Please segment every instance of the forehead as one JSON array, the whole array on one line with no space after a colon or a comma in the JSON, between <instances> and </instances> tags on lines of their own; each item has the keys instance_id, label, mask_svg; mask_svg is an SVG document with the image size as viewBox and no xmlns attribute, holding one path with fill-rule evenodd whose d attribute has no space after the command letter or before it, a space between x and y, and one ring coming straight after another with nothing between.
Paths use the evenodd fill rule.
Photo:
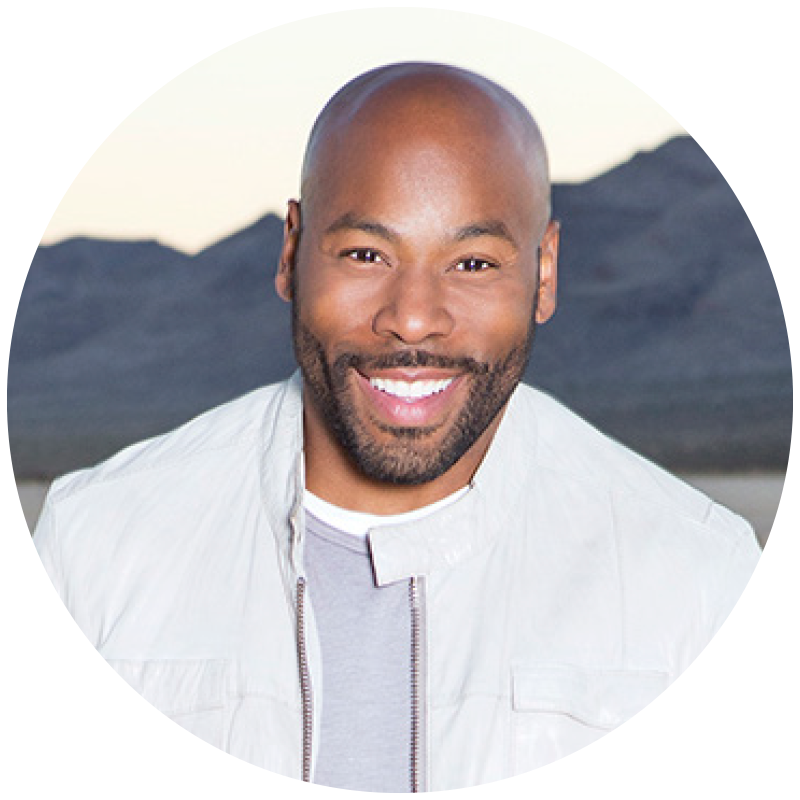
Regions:
<instances>
[{"instance_id":1,"label":"forehead","mask_svg":"<svg viewBox=\"0 0 800 800\"><path fill-rule=\"evenodd\" d=\"M513 226L534 225L547 205L546 184L529 136L509 109L478 92L452 91L452 86L446 91L384 93L353 106L330 122L317 142L304 184L304 206L313 206L312 217L322 223L325 218L352 211L375 216L390 215L406 218L442 219L443 224L457 224L471 217L502 216Z\"/></svg>"}]
</instances>

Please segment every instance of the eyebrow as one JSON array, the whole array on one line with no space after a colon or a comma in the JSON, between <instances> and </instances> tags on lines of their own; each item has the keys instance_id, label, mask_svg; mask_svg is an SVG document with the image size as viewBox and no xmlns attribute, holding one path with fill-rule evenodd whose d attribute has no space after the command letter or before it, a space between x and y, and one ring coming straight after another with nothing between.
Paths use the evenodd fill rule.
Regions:
<instances>
[{"instance_id":1,"label":"eyebrow","mask_svg":"<svg viewBox=\"0 0 800 800\"><path fill-rule=\"evenodd\" d=\"M366 218L361 218L350 212L347 212L337 219L325 229L324 235L327 236L343 230L355 231L360 231L377 236L386 240L392 243L396 243L399 238L396 232L384 225L376 221Z\"/></svg>"},{"instance_id":2,"label":"eyebrow","mask_svg":"<svg viewBox=\"0 0 800 800\"><path fill-rule=\"evenodd\" d=\"M489 237L494 237L504 240L510 244L517 250L518 246L506 225L501 220L485 220L464 226L456 231L454 239L460 242L476 238Z\"/></svg>"},{"instance_id":3,"label":"eyebrow","mask_svg":"<svg viewBox=\"0 0 800 800\"><path fill-rule=\"evenodd\" d=\"M324 235L327 236L343 230L359 231L376 236L392 243L398 242L400 238L399 234L387 226L372 219L360 217L351 212L347 212L338 218L326 228ZM459 228L452 234L452 241L461 242L484 237L492 237L501 239L509 243L515 250L519 249L517 243L506 225L500 220L488 219L468 224Z\"/></svg>"}]
</instances>

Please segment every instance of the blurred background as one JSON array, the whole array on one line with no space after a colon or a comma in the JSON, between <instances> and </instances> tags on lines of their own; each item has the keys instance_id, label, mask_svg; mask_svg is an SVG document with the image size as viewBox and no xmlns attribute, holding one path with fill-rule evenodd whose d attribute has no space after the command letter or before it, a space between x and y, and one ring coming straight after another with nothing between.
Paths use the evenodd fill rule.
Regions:
<instances>
[{"instance_id":1,"label":"blurred background","mask_svg":"<svg viewBox=\"0 0 800 800\"><path fill-rule=\"evenodd\" d=\"M9 439L18 489L31 528L52 477L97 462L133 441L168 430L212 406L293 371L287 307L275 297L272 285L285 201L297 195L299 168L306 136L319 109L337 88L360 72L395 60L435 60L467 67L496 80L522 98L539 121L549 148L554 189L554 213L563 223L558 312L539 332L525 380L549 392L612 436L674 471L751 520L764 543L780 497L789 449L792 404L789 347L780 301L766 258L743 209L710 158L666 112L619 74L568 46L519 26L472 15L419 9L386 9L325 15L267 31L220 52L177 77L130 114L86 164L61 202L37 250L21 297L11 345L8 382Z\"/></svg>"}]
</instances>

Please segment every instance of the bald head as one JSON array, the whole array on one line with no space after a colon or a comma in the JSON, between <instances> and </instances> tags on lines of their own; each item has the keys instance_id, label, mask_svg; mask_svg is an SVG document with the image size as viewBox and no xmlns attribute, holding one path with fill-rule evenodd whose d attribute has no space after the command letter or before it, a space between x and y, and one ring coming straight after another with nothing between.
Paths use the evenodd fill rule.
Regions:
<instances>
[{"instance_id":1,"label":"bald head","mask_svg":"<svg viewBox=\"0 0 800 800\"><path fill-rule=\"evenodd\" d=\"M322 110L311 131L303 163L300 198L307 213L312 213L316 200L323 202L330 188L328 184L341 171L331 168L352 158L385 158L390 148L424 148L437 142L459 152L465 161L480 161L500 156L524 177L538 213L532 223L541 228L550 215L550 185L546 151L539 127L525 106L512 94L497 84L475 73L445 65L413 62L384 66L360 75L340 89Z\"/></svg>"},{"instance_id":2,"label":"bald head","mask_svg":"<svg viewBox=\"0 0 800 800\"><path fill-rule=\"evenodd\" d=\"M386 509L387 486L415 487L413 503L407 493L397 511L432 503L468 483L493 436L506 403L523 374L536 325L547 321L555 310L558 225L549 218L549 182L545 152L538 126L520 102L501 87L472 73L446 66L414 63L384 67L356 78L331 99L313 127L304 163L301 201L289 201L276 283L278 294L292 305L293 339L304 382L304 429L309 490L340 482L328 499L345 504L371 490L375 508ZM415 384L424 394L401 398L385 387L391 382Z\"/></svg>"}]
</instances>

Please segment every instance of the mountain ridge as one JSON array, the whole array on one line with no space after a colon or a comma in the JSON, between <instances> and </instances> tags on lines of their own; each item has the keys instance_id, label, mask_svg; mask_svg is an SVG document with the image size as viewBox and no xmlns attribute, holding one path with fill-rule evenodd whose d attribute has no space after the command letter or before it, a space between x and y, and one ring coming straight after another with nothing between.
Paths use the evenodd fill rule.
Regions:
<instances>
[{"instance_id":1,"label":"mountain ridge","mask_svg":"<svg viewBox=\"0 0 800 800\"><path fill-rule=\"evenodd\" d=\"M788 458L792 397L789 345L777 290L758 238L731 189L699 146L690 137L678 137L582 184L555 184L552 207L562 226L558 311L552 321L539 328L525 380L556 396L607 433L673 469L783 469ZM20 299L9 358L8 395L9 438L16 477L47 477L94 463L133 441L165 431L208 408L292 373L289 309L274 293L273 280L282 234L282 220L267 214L192 255L152 240L107 240L78 237L38 248Z\"/></svg>"}]
</instances>

